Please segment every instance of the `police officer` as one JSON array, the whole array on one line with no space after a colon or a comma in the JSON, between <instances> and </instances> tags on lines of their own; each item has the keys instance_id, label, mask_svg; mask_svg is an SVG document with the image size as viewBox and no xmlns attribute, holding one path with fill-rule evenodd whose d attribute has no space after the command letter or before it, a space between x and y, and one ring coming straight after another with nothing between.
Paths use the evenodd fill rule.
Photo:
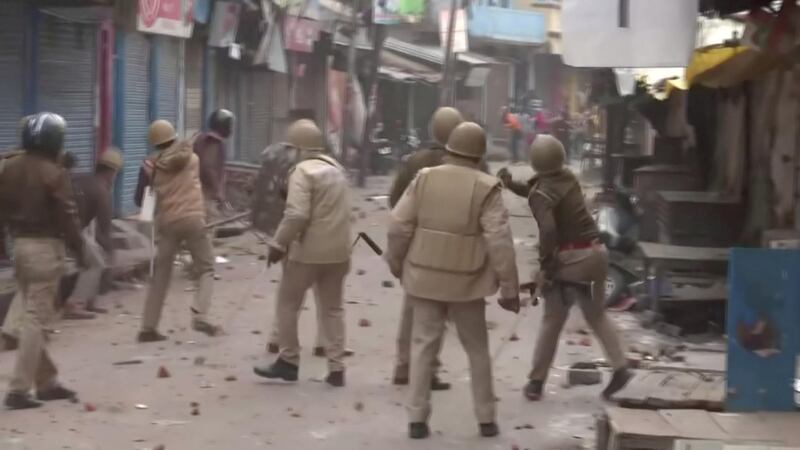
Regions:
<instances>
[{"instance_id":1,"label":"police officer","mask_svg":"<svg viewBox=\"0 0 800 450\"><path fill-rule=\"evenodd\" d=\"M391 213L386 258L392 273L400 279L413 308L413 336L410 387L408 406L410 420L409 437L419 439L429 436L430 395L434 361L437 355L447 319L452 320L469 359L473 398L481 436L490 437L499 434L496 418L492 373L485 316L485 297L495 294L500 289L503 308L519 312L519 287L513 242L499 181L477 169L486 149L486 134L478 124L464 121L451 132L446 148L448 154L443 165L421 170Z\"/></svg>"},{"instance_id":2,"label":"police officer","mask_svg":"<svg viewBox=\"0 0 800 450\"><path fill-rule=\"evenodd\" d=\"M269 244L268 262L272 264L285 260L277 301L280 354L272 365L254 367L254 373L265 378L297 381L299 366L298 318L305 294L310 288L315 287L323 324L329 373L325 382L337 388L345 385L344 349L345 333L343 299L344 281L350 267L351 240L350 217L351 206L349 188L345 169L326 152L323 134L312 120L302 119L292 123L287 132L287 142L301 151L300 160L289 177L288 192L284 214L273 239Z\"/></svg>"},{"instance_id":3,"label":"police officer","mask_svg":"<svg viewBox=\"0 0 800 450\"><path fill-rule=\"evenodd\" d=\"M431 118L431 133L435 141L429 148L419 150L411 154L399 169L390 191L389 200L390 206L394 208L409 185L421 169L428 167L434 167L442 164L447 153L445 146L453 129L465 120L457 109L450 107L439 107ZM409 381L409 375L412 327L412 304L404 298L401 318L397 340L396 360L393 379L393 385L407 385ZM434 371L431 390L446 390L450 388L450 383L441 382ZM441 365L438 356L434 361L434 368L436 369Z\"/></svg>"},{"instance_id":4,"label":"police officer","mask_svg":"<svg viewBox=\"0 0 800 450\"><path fill-rule=\"evenodd\" d=\"M20 320L19 349L5 404L10 409L25 409L38 407L42 404L30 396L29 391L35 386L37 399L44 401L74 398L75 393L61 385L57 378L58 372L46 348L44 329L53 318L53 303L64 268L65 242L83 267L83 240L80 233L80 224L67 171L57 163L63 145L66 123L61 116L50 113L41 113L27 119L22 134L23 154L0 161L0 214L14 240L15 275L21 295L23 313Z\"/></svg>"},{"instance_id":5,"label":"police officer","mask_svg":"<svg viewBox=\"0 0 800 450\"><path fill-rule=\"evenodd\" d=\"M588 323L600 340L615 371L610 382L602 393L606 399L625 386L631 377L617 332L604 311L604 293L608 264L607 250L599 240L599 231L585 204L583 193L579 182L572 172L564 167L565 151L561 142L549 135L539 135L530 147L530 161L536 174L526 185L512 181L507 173L501 174L504 184L518 194L527 194L530 207L539 227L540 251L540 266L539 281L545 301L545 309L528 383L524 391L526 397L533 401L540 400L549 369L553 361L560 335L572 304L578 303Z\"/></svg>"},{"instance_id":6,"label":"police officer","mask_svg":"<svg viewBox=\"0 0 800 450\"><path fill-rule=\"evenodd\" d=\"M211 113L208 119L208 131L200 134L194 141L193 148L199 159L200 167L200 177L207 214L207 221L212 222L221 218L221 210L225 202L225 164L227 151L225 141L232 135L235 117L231 111L224 109L217 109Z\"/></svg>"},{"instance_id":7,"label":"police officer","mask_svg":"<svg viewBox=\"0 0 800 450\"><path fill-rule=\"evenodd\" d=\"M158 238L153 277L148 290L138 340L140 342L154 342L166 340L166 336L158 333L158 326L171 279L174 257L181 245L185 245L191 254L198 285L191 308L193 330L215 337L221 332L220 327L209 322L208 318L213 290L214 263L211 242L205 227L205 211L199 173L199 161L188 141L180 140L172 124L164 120L155 120L149 128L149 142L156 150L156 154L145 160L140 176L140 182L135 200L138 206L142 206L143 183L151 186L156 196L155 224Z\"/></svg>"}]
</instances>

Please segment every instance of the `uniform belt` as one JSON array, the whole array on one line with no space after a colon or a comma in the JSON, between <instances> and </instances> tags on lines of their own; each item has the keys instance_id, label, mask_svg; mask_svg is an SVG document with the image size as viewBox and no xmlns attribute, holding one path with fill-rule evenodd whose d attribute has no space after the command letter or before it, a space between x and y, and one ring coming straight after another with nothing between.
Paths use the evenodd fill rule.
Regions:
<instances>
[{"instance_id":1,"label":"uniform belt","mask_svg":"<svg viewBox=\"0 0 800 450\"><path fill-rule=\"evenodd\" d=\"M597 241L576 241L574 242L565 243L559 245L559 251L579 250L584 249L591 248Z\"/></svg>"}]
</instances>

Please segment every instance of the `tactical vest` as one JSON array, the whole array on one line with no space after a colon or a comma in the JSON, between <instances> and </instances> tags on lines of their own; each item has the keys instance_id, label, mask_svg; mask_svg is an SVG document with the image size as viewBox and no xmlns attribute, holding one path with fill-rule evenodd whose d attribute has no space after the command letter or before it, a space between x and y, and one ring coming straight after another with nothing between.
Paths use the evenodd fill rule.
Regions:
<instances>
[{"instance_id":1,"label":"tactical vest","mask_svg":"<svg viewBox=\"0 0 800 450\"><path fill-rule=\"evenodd\" d=\"M568 169L557 174L535 177L532 181L531 195L542 195L550 202L556 224L559 245L590 242L599 237L597 225L587 209L580 184L576 177Z\"/></svg>"},{"instance_id":2,"label":"tactical vest","mask_svg":"<svg viewBox=\"0 0 800 450\"><path fill-rule=\"evenodd\" d=\"M494 188L498 186L498 180L475 169L453 165L445 165L421 170L416 184L417 212L417 226L407 259L410 264L416 267L436 271L463 274L479 274L489 261L485 239L483 238L479 221L482 206Z\"/></svg>"}]
</instances>

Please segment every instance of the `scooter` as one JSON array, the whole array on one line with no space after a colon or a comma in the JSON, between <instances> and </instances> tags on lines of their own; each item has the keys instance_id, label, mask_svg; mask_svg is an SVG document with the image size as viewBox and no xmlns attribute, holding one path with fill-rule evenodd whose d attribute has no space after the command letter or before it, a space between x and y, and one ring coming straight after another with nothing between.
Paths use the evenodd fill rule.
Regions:
<instances>
[{"instance_id":1,"label":"scooter","mask_svg":"<svg viewBox=\"0 0 800 450\"><path fill-rule=\"evenodd\" d=\"M619 189L598 194L596 201L597 207L593 214L601 234L600 238L609 251L609 268L605 286L606 306L612 306L624 299L632 296L639 287L644 285L644 277L641 271L639 259L635 256L639 233L639 219L642 213L637 196L629 192Z\"/></svg>"}]
</instances>

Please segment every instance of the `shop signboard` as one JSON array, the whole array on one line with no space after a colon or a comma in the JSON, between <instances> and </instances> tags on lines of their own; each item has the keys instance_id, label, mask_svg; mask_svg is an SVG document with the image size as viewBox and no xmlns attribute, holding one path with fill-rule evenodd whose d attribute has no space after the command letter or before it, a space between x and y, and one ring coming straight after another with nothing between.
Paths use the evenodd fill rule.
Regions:
<instances>
[{"instance_id":1,"label":"shop signboard","mask_svg":"<svg viewBox=\"0 0 800 450\"><path fill-rule=\"evenodd\" d=\"M183 38L187 38L191 37L193 29L193 0L138 0L137 23L137 29L142 32L166 35Z\"/></svg>"}]
</instances>

